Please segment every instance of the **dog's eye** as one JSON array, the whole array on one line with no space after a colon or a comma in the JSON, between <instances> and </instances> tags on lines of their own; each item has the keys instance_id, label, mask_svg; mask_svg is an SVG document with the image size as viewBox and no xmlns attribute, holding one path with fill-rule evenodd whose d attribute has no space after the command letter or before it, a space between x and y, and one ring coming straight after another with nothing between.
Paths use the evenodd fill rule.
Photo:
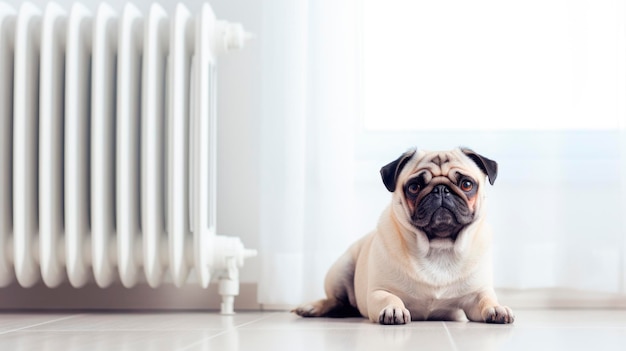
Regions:
<instances>
[{"instance_id":1,"label":"dog's eye","mask_svg":"<svg viewBox=\"0 0 626 351\"><path fill-rule=\"evenodd\" d=\"M471 191L473 189L474 185L475 184L471 181L466 179L462 181L460 186L462 191L467 192Z\"/></svg>"},{"instance_id":2,"label":"dog's eye","mask_svg":"<svg viewBox=\"0 0 626 351\"><path fill-rule=\"evenodd\" d=\"M418 193L420 189L420 186L416 183L411 183L407 188L408 192L414 195Z\"/></svg>"}]
</instances>

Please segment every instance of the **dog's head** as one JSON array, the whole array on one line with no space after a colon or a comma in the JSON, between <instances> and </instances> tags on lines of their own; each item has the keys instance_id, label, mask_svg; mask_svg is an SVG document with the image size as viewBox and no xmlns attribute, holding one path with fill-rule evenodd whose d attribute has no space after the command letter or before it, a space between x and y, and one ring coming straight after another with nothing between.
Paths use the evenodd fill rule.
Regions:
<instances>
[{"instance_id":1,"label":"dog's head","mask_svg":"<svg viewBox=\"0 0 626 351\"><path fill-rule=\"evenodd\" d=\"M396 216L405 224L416 229L427 237L429 241L444 241L455 242L460 232L479 218L481 214L486 177L492 186L497 176L497 163L469 149L459 148L448 151L433 151L410 150L381 169L381 176L387 189L394 193L393 198Z\"/></svg>"}]
</instances>

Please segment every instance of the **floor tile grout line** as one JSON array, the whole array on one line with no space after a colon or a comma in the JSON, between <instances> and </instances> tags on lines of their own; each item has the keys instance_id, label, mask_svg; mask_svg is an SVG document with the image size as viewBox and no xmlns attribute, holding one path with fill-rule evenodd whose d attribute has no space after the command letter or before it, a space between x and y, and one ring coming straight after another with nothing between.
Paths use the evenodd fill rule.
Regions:
<instances>
[{"instance_id":1,"label":"floor tile grout line","mask_svg":"<svg viewBox=\"0 0 626 351\"><path fill-rule=\"evenodd\" d=\"M192 343L182 348L178 349L178 351L182 351L187 350L193 347L206 341L228 333L239 328L258 322L274 316L281 312L275 312L257 319L229 328L218 333L202 339Z\"/></svg>"},{"instance_id":2,"label":"floor tile grout line","mask_svg":"<svg viewBox=\"0 0 626 351\"><path fill-rule=\"evenodd\" d=\"M35 327L61 321L70 319L78 316L81 314L76 314L68 316L67 316L35 324L13 329L0 332L0 336L3 335L18 331L24 330Z\"/></svg>"},{"instance_id":3,"label":"floor tile grout line","mask_svg":"<svg viewBox=\"0 0 626 351\"><path fill-rule=\"evenodd\" d=\"M450 331L445 322L441 322L443 325L445 331L452 346L453 351L458 351L458 349L454 340L452 336Z\"/></svg>"}]
</instances>

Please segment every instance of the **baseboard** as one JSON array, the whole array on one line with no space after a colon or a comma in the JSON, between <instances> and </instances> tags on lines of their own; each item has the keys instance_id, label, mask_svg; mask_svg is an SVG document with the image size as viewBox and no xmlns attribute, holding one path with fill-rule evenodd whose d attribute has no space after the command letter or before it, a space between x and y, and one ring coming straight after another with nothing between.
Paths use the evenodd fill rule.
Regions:
<instances>
[{"instance_id":1,"label":"baseboard","mask_svg":"<svg viewBox=\"0 0 626 351\"><path fill-rule=\"evenodd\" d=\"M152 288L146 284L139 284L132 288L126 288L118 283L106 288L101 288L92 283L80 288L75 288L66 283L54 288L49 288L40 283L30 288L24 288L16 284L0 289L0 309L5 310L219 310L221 301L216 284L211 284L207 289L191 284L178 288L170 284L165 284L157 288ZM235 300L235 310L260 310L261 306L257 302L257 283L242 283L240 287L240 294Z\"/></svg>"}]
</instances>

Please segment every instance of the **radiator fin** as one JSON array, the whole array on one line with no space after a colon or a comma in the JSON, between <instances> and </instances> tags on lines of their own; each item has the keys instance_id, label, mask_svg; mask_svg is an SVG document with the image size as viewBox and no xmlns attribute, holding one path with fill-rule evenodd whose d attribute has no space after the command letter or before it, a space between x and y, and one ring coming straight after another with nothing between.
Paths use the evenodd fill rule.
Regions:
<instances>
[{"instance_id":1,"label":"radiator fin","mask_svg":"<svg viewBox=\"0 0 626 351\"><path fill-rule=\"evenodd\" d=\"M35 284L41 275L36 259L39 255L37 251L39 226L38 181L38 169L39 91L38 87L41 25L41 12L33 5L26 2L21 8L17 16L16 25L14 73L13 163L13 185L14 189L13 206L13 224L14 262L17 279L22 286L29 287Z\"/></svg>"},{"instance_id":2,"label":"radiator fin","mask_svg":"<svg viewBox=\"0 0 626 351\"><path fill-rule=\"evenodd\" d=\"M117 251L114 246L116 234L115 229L115 203L116 199L115 164L115 143L110 142L116 138L115 127L116 86L117 64L116 66L118 35L117 26L118 20L114 10L106 4L101 4L98 8L94 22L93 36L92 76L91 143L91 208L92 262L95 281L101 287L107 287L116 279L116 273L114 264Z\"/></svg>"},{"instance_id":3,"label":"radiator fin","mask_svg":"<svg viewBox=\"0 0 626 351\"><path fill-rule=\"evenodd\" d=\"M186 240L189 236L190 231L189 220L189 194L188 179L189 159L184 156L189 154L188 142L189 138L189 106L188 102L191 66L192 34L193 29L190 24L191 14L183 5L177 5L171 27L169 68L170 76L170 99L168 119L167 184L167 223L170 243L169 258L173 281L177 286L181 286L184 282L188 273L188 265L187 258L188 252Z\"/></svg>"},{"instance_id":4,"label":"radiator fin","mask_svg":"<svg viewBox=\"0 0 626 351\"><path fill-rule=\"evenodd\" d=\"M64 102L65 54L67 15L63 9L52 2L47 7L43 17L42 31L41 52L40 88L39 93L41 105L39 116L40 125L39 140L39 173L45 175L39 178L39 204L40 214L39 219L40 259L42 278L46 285L56 287L63 281L65 266L64 247L60 247L64 224L63 166L64 140Z\"/></svg>"}]
</instances>

